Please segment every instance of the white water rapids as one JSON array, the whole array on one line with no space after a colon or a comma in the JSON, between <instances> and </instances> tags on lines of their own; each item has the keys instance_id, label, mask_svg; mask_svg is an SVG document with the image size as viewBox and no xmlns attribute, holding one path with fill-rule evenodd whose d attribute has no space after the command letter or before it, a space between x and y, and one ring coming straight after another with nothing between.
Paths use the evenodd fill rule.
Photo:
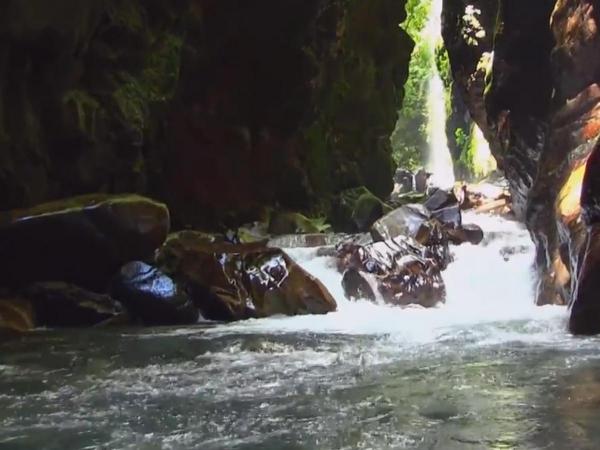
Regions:
<instances>
[{"instance_id":1,"label":"white water rapids","mask_svg":"<svg viewBox=\"0 0 600 450\"><path fill-rule=\"evenodd\" d=\"M560 307L533 306L533 247L526 231L514 222L466 214L464 222L478 222L488 235L480 246L465 245L453 248L456 259L444 273L448 296L446 304L434 309L403 309L345 300L340 285L341 275L336 272L329 258L316 257L315 250L291 250L292 256L327 285L338 301L339 311L325 316L281 317L205 327L110 330L106 329L46 331L0 346L0 448L30 450L110 449L115 450L161 449L170 450L401 450L525 449L530 450L596 449L600 438L600 338L575 339L565 332L566 310Z\"/></svg>"},{"instance_id":2,"label":"white water rapids","mask_svg":"<svg viewBox=\"0 0 600 450\"><path fill-rule=\"evenodd\" d=\"M317 249L288 249L289 253L306 269L325 284L338 302L338 312L322 316L308 316L255 320L233 325L226 328L229 332L258 332L275 331L280 332L309 331L318 333L385 334L408 343L429 343L446 336L449 331L478 324L492 324L497 332L485 337L492 340L516 337L513 333L506 333L504 321L528 321L537 331L533 334L525 329L523 339L549 339L564 335L566 315L565 308L552 306L540 307L534 305L534 276L533 269L534 247L527 231L521 224L496 217L467 213L463 219L464 223L477 223L483 228L487 237L481 245L476 246L468 244L451 248L456 259L443 274L447 290L446 303L430 310L418 307L402 309L363 301L354 302L345 299L341 283L342 275L336 271L334 258L316 257ZM215 329L216 334L224 331Z\"/></svg>"}]
</instances>

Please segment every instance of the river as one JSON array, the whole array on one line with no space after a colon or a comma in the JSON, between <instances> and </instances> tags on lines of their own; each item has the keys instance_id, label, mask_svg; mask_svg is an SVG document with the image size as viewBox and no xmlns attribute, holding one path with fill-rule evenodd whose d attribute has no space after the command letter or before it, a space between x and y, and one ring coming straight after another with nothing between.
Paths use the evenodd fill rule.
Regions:
<instances>
[{"instance_id":1,"label":"river","mask_svg":"<svg viewBox=\"0 0 600 450\"><path fill-rule=\"evenodd\" d=\"M565 330L566 309L533 306L533 246L526 231L517 224L496 218L468 216L466 221L477 221L487 233L485 245L453 247L456 260L444 274L448 292L447 304L434 309L402 309L345 300L331 260L306 249L291 250L292 255L331 289L339 304L339 311L329 315L257 320L227 325L174 328L62 331L45 330L0 345L0 449L40 449L235 449L254 450L307 449L593 449L600 440L600 340L572 338Z\"/></svg>"}]
</instances>

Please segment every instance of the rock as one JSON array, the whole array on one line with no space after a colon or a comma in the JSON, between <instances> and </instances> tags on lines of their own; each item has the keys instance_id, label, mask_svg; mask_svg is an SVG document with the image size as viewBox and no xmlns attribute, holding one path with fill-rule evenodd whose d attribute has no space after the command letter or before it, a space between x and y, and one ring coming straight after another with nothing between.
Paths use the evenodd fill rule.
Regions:
<instances>
[{"instance_id":1,"label":"rock","mask_svg":"<svg viewBox=\"0 0 600 450\"><path fill-rule=\"evenodd\" d=\"M297 233L304 234L321 233L330 229L330 226L320 219L311 219L299 213L293 212L285 212L275 211L271 217L268 229L268 232L273 235L278 235L293 234Z\"/></svg>"},{"instance_id":2,"label":"rock","mask_svg":"<svg viewBox=\"0 0 600 450\"><path fill-rule=\"evenodd\" d=\"M426 193L430 185L430 179L432 175L431 173L427 172L423 169L420 169L415 175L415 187L417 192Z\"/></svg>"},{"instance_id":3,"label":"rock","mask_svg":"<svg viewBox=\"0 0 600 450\"><path fill-rule=\"evenodd\" d=\"M415 236L422 224L430 218L430 213L423 205L417 204L412 204L403 206L389 213L374 223L371 229L371 234L375 241L384 241L392 239L398 236Z\"/></svg>"},{"instance_id":4,"label":"rock","mask_svg":"<svg viewBox=\"0 0 600 450\"><path fill-rule=\"evenodd\" d=\"M272 238L268 240L267 246L274 248L313 248L318 247L333 246L349 239L349 235L345 234L322 233L320 234L299 234L283 235Z\"/></svg>"},{"instance_id":5,"label":"rock","mask_svg":"<svg viewBox=\"0 0 600 450\"><path fill-rule=\"evenodd\" d=\"M422 245L425 249L424 257L435 260L441 270L445 270L450 262L453 260L449 247L448 231L440 221L432 219L422 224L414 237L416 242Z\"/></svg>"},{"instance_id":6,"label":"rock","mask_svg":"<svg viewBox=\"0 0 600 450\"><path fill-rule=\"evenodd\" d=\"M145 325L175 325L196 324L199 318L199 312L188 295L173 279L156 268L142 262L134 261L123 266L112 282L110 291L112 296L122 302L128 309L134 318L139 318Z\"/></svg>"},{"instance_id":7,"label":"rock","mask_svg":"<svg viewBox=\"0 0 600 450\"><path fill-rule=\"evenodd\" d=\"M451 206L458 204L458 200L453 192L448 192L442 189L437 189L434 193L429 196L423 205L430 211L435 211Z\"/></svg>"},{"instance_id":8,"label":"rock","mask_svg":"<svg viewBox=\"0 0 600 450\"><path fill-rule=\"evenodd\" d=\"M600 334L600 302L598 296L600 289L600 278L598 274L600 270L600 226L594 225L589 232L588 240L579 275L577 287L571 309L569 321L569 329L573 334L584 335Z\"/></svg>"},{"instance_id":9,"label":"rock","mask_svg":"<svg viewBox=\"0 0 600 450\"><path fill-rule=\"evenodd\" d=\"M379 294L385 303L397 306L406 306L414 304L429 307L445 301L445 287L438 264L432 259L424 258L426 250L413 240L399 237L393 240L363 246L354 244L343 244L338 247L338 269L344 274L342 283L346 296L351 299L363 298L368 300L375 301Z\"/></svg>"},{"instance_id":10,"label":"rock","mask_svg":"<svg viewBox=\"0 0 600 450\"><path fill-rule=\"evenodd\" d=\"M92 292L76 286L61 282L46 282L35 284L23 290L20 294L31 303L35 314L35 321L37 326L52 327L80 327L93 326L105 323L127 323L128 317L121 304L109 296Z\"/></svg>"},{"instance_id":11,"label":"rock","mask_svg":"<svg viewBox=\"0 0 600 450\"><path fill-rule=\"evenodd\" d=\"M29 209L12 211L0 214L0 259L4 267L0 274L0 286L21 287L40 281L64 281L95 291L102 291L122 264L133 259L152 258L154 252L166 238L169 228L169 212L165 205L137 195L89 195L40 205Z\"/></svg>"},{"instance_id":12,"label":"rock","mask_svg":"<svg viewBox=\"0 0 600 450\"><path fill-rule=\"evenodd\" d=\"M332 223L335 229L348 233L352 233L368 231L372 224L391 209L386 204L365 187L360 187L343 191L335 200L332 215Z\"/></svg>"},{"instance_id":13,"label":"rock","mask_svg":"<svg viewBox=\"0 0 600 450\"><path fill-rule=\"evenodd\" d=\"M448 228L457 228L461 226L462 220L459 201L453 193L438 189L427 199L424 205L431 213L431 217L436 219Z\"/></svg>"},{"instance_id":14,"label":"rock","mask_svg":"<svg viewBox=\"0 0 600 450\"><path fill-rule=\"evenodd\" d=\"M586 248L587 232L582 224L580 202L585 196L585 184L582 192L581 172L600 137L600 62L595 56L600 50L600 34L598 24L598 3L592 0L566 0L539 2L511 2L458 0L454 2L445 2L442 22L444 39L451 63L455 88L460 94L471 116L481 129L500 168L508 182L511 197L487 194L483 200L471 198L478 211L512 215L526 223L536 247L536 264L538 284L536 304L572 302L579 295L576 291ZM471 8L475 34L466 39L464 23L465 10Z\"/></svg>"},{"instance_id":15,"label":"rock","mask_svg":"<svg viewBox=\"0 0 600 450\"><path fill-rule=\"evenodd\" d=\"M467 242L476 245L480 244L484 238L484 234L482 229L478 225L472 224L465 224L458 228L454 229L450 229L446 230L449 239L451 243L456 245L460 245Z\"/></svg>"},{"instance_id":16,"label":"rock","mask_svg":"<svg viewBox=\"0 0 600 450\"><path fill-rule=\"evenodd\" d=\"M424 193L412 192L399 194L393 192L388 200L388 204L392 210L399 208L406 205L423 203L427 199L427 195Z\"/></svg>"},{"instance_id":17,"label":"rock","mask_svg":"<svg viewBox=\"0 0 600 450\"><path fill-rule=\"evenodd\" d=\"M424 247L424 257L434 259L443 271L452 260L449 248L448 229L449 227L436 218L422 205L405 205L393 211L375 223L371 231L373 240L379 242L391 240L401 236L413 238ZM438 210L438 215L443 216L449 208ZM456 213L457 209L453 205L452 212Z\"/></svg>"},{"instance_id":18,"label":"rock","mask_svg":"<svg viewBox=\"0 0 600 450\"><path fill-rule=\"evenodd\" d=\"M322 314L336 310L337 305L334 299L321 282L302 269L282 250L274 248L267 248L260 244L233 245L229 244L210 244L195 238L194 232L184 232L171 235L160 251L157 260L162 269L187 285L195 303L206 319L228 321L241 320L253 317L264 317L280 314L290 315L307 314Z\"/></svg>"},{"instance_id":19,"label":"rock","mask_svg":"<svg viewBox=\"0 0 600 450\"><path fill-rule=\"evenodd\" d=\"M393 191L401 194L410 192L416 190L415 182L415 178L414 174L410 171L405 169L398 168L393 178L395 183L396 187Z\"/></svg>"},{"instance_id":20,"label":"rock","mask_svg":"<svg viewBox=\"0 0 600 450\"><path fill-rule=\"evenodd\" d=\"M14 297L3 295L0 299L0 338L4 335L12 335L17 333L21 333L33 330L35 326L34 314L32 305L28 300L20 297Z\"/></svg>"}]
</instances>

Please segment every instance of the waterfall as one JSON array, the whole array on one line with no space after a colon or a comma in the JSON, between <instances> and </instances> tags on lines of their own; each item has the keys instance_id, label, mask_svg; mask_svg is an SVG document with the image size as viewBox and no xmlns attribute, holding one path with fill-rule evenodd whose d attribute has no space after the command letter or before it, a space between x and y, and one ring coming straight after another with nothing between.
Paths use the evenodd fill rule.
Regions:
<instances>
[{"instance_id":1,"label":"waterfall","mask_svg":"<svg viewBox=\"0 0 600 450\"><path fill-rule=\"evenodd\" d=\"M426 42L432 56L431 60L430 77L428 81L428 102L427 106L428 114L427 137L428 147L428 154L426 160L426 170L432 173L431 183L436 186L446 188L451 187L455 181L452 158L449 150L446 132L447 113L446 108L446 95L444 85L437 66L435 56L436 49L442 41L441 30L441 19L443 0L433 0L428 22L422 32L422 38Z\"/></svg>"}]
</instances>

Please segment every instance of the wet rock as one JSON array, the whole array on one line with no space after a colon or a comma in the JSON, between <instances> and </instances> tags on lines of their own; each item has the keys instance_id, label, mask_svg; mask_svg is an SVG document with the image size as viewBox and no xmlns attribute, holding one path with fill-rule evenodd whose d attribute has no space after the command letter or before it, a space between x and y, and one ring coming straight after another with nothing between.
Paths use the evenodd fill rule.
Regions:
<instances>
[{"instance_id":1,"label":"wet rock","mask_svg":"<svg viewBox=\"0 0 600 450\"><path fill-rule=\"evenodd\" d=\"M111 295L123 303L131 313L134 318L139 318L145 325L173 325L194 324L199 320L199 312L188 295L173 279L156 268L142 262L135 261L124 265L111 284Z\"/></svg>"},{"instance_id":2,"label":"wet rock","mask_svg":"<svg viewBox=\"0 0 600 450\"><path fill-rule=\"evenodd\" d=\"M448 192L442 189L437 189L434 193L429 196L425 202L424 205L428 210L432 211L436 211L447 207L456 205L458 203L458 199L456 197L453 192Z\"/></svg>"},{"instance_id":3,"label":"wet rock","mask_svg":"<svg viewBox=\"0 0 600 450\"><path fill-rule=\"evenodd\" d=\"M472 224L465 224L458 228L454 229L447 229L448 238L452 244L459 245L467 242L476 245L480 244L484 238L484 233L482 229L478 225Z\"/></svg>"},{"instance_id":4,"label":"wet rock","mask_svg":"<svg viewBox=\"0 0 600 450\"><path fill-rule=\"evenodd\" d=\"M459 201L456 197L453 192L448 192L441 189L438 189L427 199L424 205L430 212L432 217L442 223L448 228L456 228L460 227L462 223L462 219Z\"/></svg>"},{"instance_id":5,"label":"wet rock","mask_svg":"<svg viewBox=\"0 0 600 450\"><path fill-rule=\"evenodd\" d=\"M393 240L375 243L364 246L353 244L343 244L338 247L338 269L344 274L342 283L346 296L351 299L363 298L369 300L374 301L380 296L385 303L397 306L420 305L426 307L433 307L439 302L445 302L445 287L438 264L434 260L425 257L426 249L414 241L408 238L398 238Z\"/></svg>"},{"instance_id":6,"label":"wet rock","mask_svg":"<svg viewBox=\"0 0 600 450\"><path fill-rule=\"evenodd\" d=\"M89 291L73 285L61 282L46 282L34 284L22 291L21 295L31 303L35 314L35 321L37 326L52 327L80 327L93 326L105 323L127 323L128 319L127 315L121 304L109 296Z\"/></svg>"},{"instance_id":7,"label":"wet rock","mask_svg":"<svg viewBox=\"0 0 600 450\"><path fill-rule=\"evenodd\" d=\"M427 172L423 169L420 169L415 175L415 187L417 192L423 193L427 192L430 185L430 179L432 175L431 173Z\"/></svg>"},{"instance_id":8,"label":"wet rock","mask_svg":"<svg viewBox=\"0 0 600 450\"><path fill-rule=\"evenodd\" d=\"M371 229L371 234L375 241L386 241L399 236L415 236L422 224L430 219L430 213L423 205L417 204L413 204L403 206L389 213L374 223Z\"/></svg>"},{"instance_id":9,"label":"wet rock","mask_svg":"<svg viewBox=\"0 0 600 450\"><path fill-rule=\"evenodd\" d=\"M18 296L13 296L3 295L0 299L0 337L10 335L31 331L35 328L35 322L33 308L31 304L28 300Z\"/></svg>"},{"instance_id":10,"label":"wet rock","mask_svg":"<svg viewBox=\"0 0 600 450\"><path fill-rule=\"evenodd\" d=\"M0 260L4 268L0 273L0 285L12 287L22 287L38 281L64 281L95 291L102 291L122 264L133 259L152 258L154 252L166 238L169 228L169 212L165 205L146 198L134 195L89 195L45 204L28 209L12 211L0 214Z\"/></svg>"},{"instance_id":11,"label":"wet rock","mask_svg":"<svg viewBox=\"0 0 600 450\"><path fill-rule=\"evenodd\" d=\"M264 317L280 314L290 315L307 314L322 314L336 310L337 305L334 299L321 282L302 269L282 249L268 248L260 244L233 245L229 244L208 244L204 241L195 239L194 233L184 232L172 235L160 250L157 260L162 269L187 285L195 303L206 319L231 321L246 319L252 317Z\"/></svg>"},{"instance_id":12,"label":"wet rock","mask_svg":"<svg viewBox=\"0 0 600 450\"><path fill-rule=\"evenodd\" d=\"M572 333L585 335L594 334L600 334L600 299L598 295L600 291L600 278L598 274L600 270L600 183L598 179L598 171L600 167L600 145L597 144L587 163L581 189L581 217L584 221L587 229L586 240L582 256L572 262L566 258L570 265L579 261L580 266L577 275L578 279L574 296L572 303L569 324L569 328ZM563 259L567 256L563 250Z\"/></svg>"},{"instance_id":13,"label":"wet rock","mask_svg":"<svg viewBox=\"0 0 600 450\"><path fill-rule=\"evenodd\" d=\"M394 192L401 194L410 192L416 190L415 182L415 178L414 174L410 171L402 168L398 168L393 178L394 179L395 187Z\"/></svg>"},{"instance_id":14,"label":"wet rock","mask_svg":"<svg viewBox=\"0 0 600 450\"><path fill-rule=\"evenodd\" d=\"M318 247L333 246L349 239L349 235L345 234L322 233L320 234L301 234L283 235L272 238L268 240L267 246L274 248L311 248Z\"/></svg>"},{"instance_id":15,"label":"wet rock","mask_svg":"<svg viewBox=\"0 0 600 450\"><path fill-rule=\"evenodd\" d=\"M435 260L441 270L445 270L450 262L453 260L449 247L448 231L444 225L434 218L422 224L414 237L416 242L422 245L425 249L424 256L431 259Z\"/></svg>"}]
</instances>

